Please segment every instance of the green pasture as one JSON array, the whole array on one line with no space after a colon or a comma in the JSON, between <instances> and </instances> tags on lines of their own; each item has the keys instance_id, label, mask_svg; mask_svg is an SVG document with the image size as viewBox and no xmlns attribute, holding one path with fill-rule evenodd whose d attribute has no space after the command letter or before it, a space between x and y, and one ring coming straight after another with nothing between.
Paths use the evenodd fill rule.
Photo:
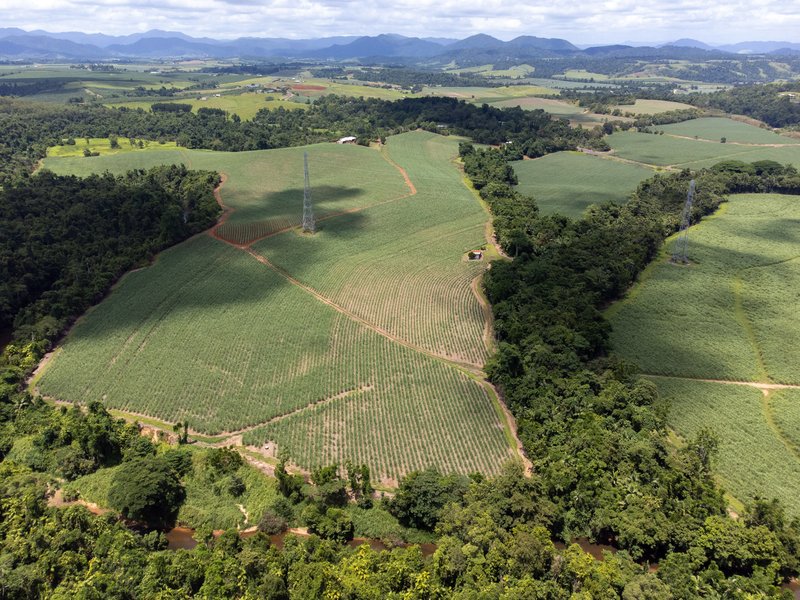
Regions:
<instances>
[{"instance_id":1,"label":"green pasture","mask_svg":"<svg viewBox=\"0 0 800 600\"><path fill-rule=\"evenodd\" d=\"M477 103L492 103L512 99L538 95L547 96L559 95L559 91L555 89L541 86L529 85L513 85L498 87L483 87L467 86L463 87L429 86L423 88L422 95L429 95L451 97Z\"/></svg>"},{"instance_id":2,"label":"green pasture","mask_svg":"<svg viewBox=\"0 0 800 600\"><path fill-rule=\"evenodd\" d=\"M536 69L532 66L527 64L522 64L510 67L506 69L493 69L489 71L480 72L484 77L498 78L503 78L518 79L527 77L534 73Z\"/></svg>"},{"instance_id":3,"label":"green pasture","mask_svg":"<svg viewBox=\"0 0 800 600\"><path fill-rule=\"evenodd\" d=\"M337 94L335 95L395 100L413 95L397 88L384 88L377 84L371 85L355 82L350 83L345 81L314 78L305 78L300 81L285 78L283 79L275 79L271 85L276 86L290 86L292 95L313 99L324 95ZM320 87L324 89L303 89L303 87Z\"/></svg>"},{"instance_id":4,"label":"green pasture","mask_svg":"<svg viewBox=\"0 0 800 600\"><path fill-rule=\"evenodd\" d=\"M800 146L795 144L779 147L732 144L675 137L671 135L662 135L629 131L615 133L606 138L616 155L623 158L651 165L696 168L711 166L723 160L732 159L750 162L761 160L774 160L783 164L791 163L800 166Z\"/></svg>"},{"instance_id":5,"label":"green pasture","mask_svg":"<svg viewBox=\"0 0 800 600\"><path fill-rule=\"evenodd\" d=\"M774 422L786 416L779 412L787 402L783 400L785 392L773 392L767 397L758 389L745 386L654 378L660 393L670 404L669 424L684 438L689 439L702 428L709 428L717 434L720 442L717 456L712 465L724 489L745 504L756 497L780 499L791 517L800 517L800 453L796 444L798 395L794 394L791 416L795 417L793 429L794 441L784 435Z\"/></svg>"},{"instance_id":6,"label":"green pasture","mask_svg":"<svg viewBox=\"0 0 800 600\"><path fill-rule=\"evenodd\" d=\"M158 142L150 140L140 140L125 138L117 138L118 148L112 148L110 138L77 138L74 145L65 143L59 146L49 147L47 151L47 157L77 157L90 159L96 157L86 157L83 151L88 150L93 153L98 153L102 156L144 152L177 150L176 142ZM139 143L141 141L141 148Z\"/></svg>"},{"instance_id":7,"label":"green pasture","mask_svg":"<svg viewBox=\"0 0 800 600\"><path fill-rule=\"evenodd\" d=\"M243 432L246 443L258 445L270 439L289 451L293 461L304 468L348 459L369 464L377 478L391 482L407 471L433 465L445 471L494 473L512 454L502 418L489 391L459 362L482 363L486 355L485 317L470 287L485 265L464 261L465 252L483 243L487 216L453 164L459 140L419 132L390 138L384 150L331 144L247 153L169 150L85 158L47 158L45 166L59 172L119 171L165 162L182 162L194 168L216 168L228 175L221 197L235 211L219 233L238 243L273 233L254 246L254 255L203 234L161 254L153 266L127 275L105 301L90 311L72 331L38 383L42 394L80 402L101 399L110 407L167 421L188 420L193 431L208 434ZM302 153L307 150L319 230L313 237L298 232L302 201ZM418 193L413 195L394 163L405 168Z\"/></svg>"},{"instance_id":8,"label":"green pasture","mask_svg":"<svg viewBox=\"0 0 800 600\"><path fill-rule=\"evenodd\" d=\"M212 93L196 96L167 100L171 103L190 104L193 112L197 112L200 108L209 108L220 109L232 114L236 114L246 120L252 119L259 110L266 108L272 110L279 108L286 110L306 109L308 105L298 102L281 100L279 94L264 94L250 92L238 94L223 94L218 97ZM149 111L153 103L160 103L164 101L157 99L149 100L142 101L109 103L108 106L115 107L124 107L132 109L140 108Z\"/></svg>"},{"instance_id":9,"label":"green pasture","mask_svg":"<svg viewBox=\"0 0 800 600\"><path fill-rule=\"evenodd\" d=\"M643 373L687 377L800 384L800 347L794 343L800 336L800 321L795 317L800 309L800 298L796 292L800 277L797 260L800 255L800 201L797 197L772 194L733 195L716 215L689 229L689 266L677 266L666 260L675 238L668 241L661 255L647 270L625 299L608 311L613 330L611 340L616 351L639 366Z\"/></svg>"},{"instance_id":10,"label":"green pasture","mask_svg":"<svg viewBox=\"0 0 800 600\"><path fill-rule=\"evenodd\" d=\"M519 181L517 188L521 193L534 197L543 214L558 213L578 218L589 205L610 201L624 203L640 182L652 176L654 172L648 168L576 152L560 152L532 160L518 161L512 164Z\"/></svg>"},{"instance_id":11,"label":"green pasture","mask_svg":"<svg viewBox=\"0 0 800 600\"><path fill-rule=\"evenodd\" d=\"M746 123L728 118L707 117L666 125L654 126L659 130L663 130L665 134L691 137L718 142L724 137L728 143L757 144L800 144L800 139L784 136L767 129L760 128Z\"/></svg>"},{"instance_id":12,"label":"green pasture","mask_svg":"<svg viewBox=\"0 0 800 600\"><path fill-rule=\"evenodd\" d=\"M499 108L520 107L529 110L535 110L540 109L557 116L571 119L584 113L584 109L576 104L569 102L552 98L545 98L534 96L515 98L492 103L492 105Z\"/></svg>"},{"instance_id":13,"label":"green pasture","mask_svg":"<svg viewBox=\"0 0 800 600\"><path fill-rule=\"evenodd\" d=\"M637 99L633 105L618 105L611 108L619 108L624 114L630 112L639 115L652 115L675 110L684 110L693 108L692 106L684 103L661 100Z\"/></svg>"}]
</instances>

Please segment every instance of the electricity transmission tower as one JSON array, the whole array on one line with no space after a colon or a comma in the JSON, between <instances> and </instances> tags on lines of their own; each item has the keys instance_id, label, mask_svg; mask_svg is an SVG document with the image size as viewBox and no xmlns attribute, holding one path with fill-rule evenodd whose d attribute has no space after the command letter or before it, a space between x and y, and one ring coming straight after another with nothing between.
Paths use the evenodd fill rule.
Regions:
<instances>
[{"instance_id":1,"label":"electricity transmission tower","mask_svg":"<svg viewBox=\"0 0 800 600\"><path fill-rule=\"evenodd\" d=\"M311 200L310 182L308 168L308 158L307 153L304 153L304 194L303 211L302 228L304 232L315 233L315 220Z\"/></svg>"},{"instance_id":2,"label":"electricity transmission tower","mask_svg":"<svg viewBox=\"0 0 800 600\"><path fill-rule=\"evenodd\" d=\"M688 233L695 190L695 181L693 178L690 183L686 202L684 206L681 218L681 223L678 238L675 245L671 260L675 263L688 264Z\"/></svg>"}]
</instances>

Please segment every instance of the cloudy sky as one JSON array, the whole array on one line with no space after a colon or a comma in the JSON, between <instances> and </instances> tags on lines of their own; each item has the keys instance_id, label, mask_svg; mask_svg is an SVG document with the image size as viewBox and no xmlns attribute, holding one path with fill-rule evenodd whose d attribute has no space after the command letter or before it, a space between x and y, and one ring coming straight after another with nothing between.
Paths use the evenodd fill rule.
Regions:
<instances>
[{"instance_id":1,"label":"cloudy sky","mask_svg":"<svg viewBox=\"0 0 800 600\"><path fill-rule=\"evenodd\" d=\"M800 41L800 1L789 0L580 0L175 0L0 0L0 27L126 34L155 28L181 31L190 35L223 38L246 36L299 38L338 35L371 35L390 32L413 36L464 37L481 32L507 40L522 34L565 38L576 43L639 41L658 42L690 37L713 43L759 40Z\"/></svg>"}]
</instances>

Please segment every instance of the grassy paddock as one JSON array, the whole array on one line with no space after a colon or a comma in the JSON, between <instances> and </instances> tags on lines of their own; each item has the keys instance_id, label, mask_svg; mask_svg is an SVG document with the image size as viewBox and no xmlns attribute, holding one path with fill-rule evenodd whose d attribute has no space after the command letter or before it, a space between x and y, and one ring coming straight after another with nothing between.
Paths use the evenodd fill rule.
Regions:
<instances>
[{"instance_id":1,"label":"grassy paddock","mask_svg":"<svg viewBox=\"0 0 800 600\"><path fill-rule=\"evenodd\" d=\"M260 94L256 93L226 94L217 97L210 93L202 96L205 100L196 97L175 99L166 101L170 103L191 104L193 112L197 112L200 108L211 108L220 109L232 114L236 114L246 120L252 119L258 111L265 108L272 110L279 108L286 110L303 110L308 108L307 104L285 100L281 100L279 94ZM141 109L149 111L153 103L160 103L165 102L160 100L149 100L120 103L110 103L106 105L113 107L124 107L132 109ZM267 97L272 97L272 100L267 100Z\"/></svg>"},{"instance_id":2,"label":"grassy paddock","mask_svg":"<svg viewBox=\"0 0 800 600\"><path fill-rule=\"evenodd\" d=\"M208 449L187 447L192 456L193 467L183 480L186 493L186 498L177 516L177 525L194 528L209 527L216 530L257 525L264 513L278 496L274 479L265 476L255 468L245 463L234 472L244 482L245 490L241 496L235 497L221 487L215 488L205 465ZM108 497L116 473L120 467L102 468L65 485L65 489L78 491L81 498L102 507L109 507ZM247 521L239 505L243 506L249 518Z\"/></svg>"},{"instance_id":3,"label":"grassy paddock","mask_svg":"<svg viewBox=\"0 0 800 600\"><path fill-rule=\"evenodd\" d=\"M617 108L624 113L633 113L639 115L652 115L677 110L691 109L693 106L683 103L671 101L642 99L637 99L633 105L616 105L611 108Z\"/></svg>"},{"instance_id":4,"label":"grassy paddock","mask_svg":"<svg viewBox=\"0 0 800 600\"><path fill-rule=\"evenodd\" d=\"M666 125L655 126L656 129L665 131L666 134L692 137L696 136L700 139L718 141L725 136L727 143L733 142L747 144L800 144L800 139L784 136L767 129L760 128L749 124L727 118L707 117Z\"/></svg>"},{"instance_id":5,"label":"grassy paddock","mask_svg":"<svg viewBox=\"0 0 800 600\"><path fill-rule=\"evenodd\" d=\"M111 142L108 138L88 138L88 143L86 138L77 138L74 145L66 144L47 148L47 157L54 158L64 158L75 157L86 158L90 160L95 157L86 157L83 153L87 150L92 153L97 153L102 156L116 155L133 152L147 152L176 150L178 147L174 141L159 142L150 140L134 140L132 145L130 138L118 138L118 147L112 149Z\"/></svg>"},{"instance_id":6,"label":"grassy paddock","mask_svg":"<svg viewBox=\"0 0 800 600\"><path fill-rule=\"evenodd\" d=\"M514 170L519 180L518 191L535 198L543 214L559 213L578 218L589 205L608 201L625 202L641 181L653 175L653 170L644 167L628 164L576 152L560 152L534 160L526 160L513 163Z\"/></svg>"}]
</instances>

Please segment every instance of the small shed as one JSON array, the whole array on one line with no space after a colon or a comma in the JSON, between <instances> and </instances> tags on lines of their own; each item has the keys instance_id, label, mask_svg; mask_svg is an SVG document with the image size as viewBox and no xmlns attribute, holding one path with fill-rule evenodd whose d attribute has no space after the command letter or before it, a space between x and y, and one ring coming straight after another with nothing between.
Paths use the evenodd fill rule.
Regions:
<instances>
[{"instance_id":1,"label":"small shed","mask_svg":"<svg viewBox=\"0 0 800 600\"><path fill-rule=\"evenodd\" d=\"M356 143L357 137L355 136L347 136L339 139L337 141L338 144L351 144Z\"/></svg>"},{"instance_id":2,"label":"small shed","mask_svg":"<svg viewBox=\"0 0 800 600\"><path fill-rule=\"evenodd\" d=\"M475 250L471 250L468 254L469 261L470 260L481 260L483 257L483 251L479 249Z\"/></svg>"}]
</instances>

